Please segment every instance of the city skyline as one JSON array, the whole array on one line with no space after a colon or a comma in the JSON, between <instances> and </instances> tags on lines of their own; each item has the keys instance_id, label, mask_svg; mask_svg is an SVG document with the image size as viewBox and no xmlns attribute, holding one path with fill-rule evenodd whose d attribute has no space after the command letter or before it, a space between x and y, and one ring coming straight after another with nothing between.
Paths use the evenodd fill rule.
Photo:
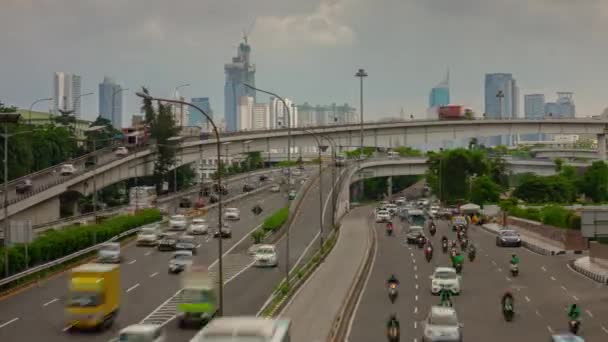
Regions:
<instances>
[{"instance_id":1,"label":"city skyline","mask_svg":"<svg viewBox=\"0 0 608 342\"><path fill-rule=\"evenodd\" d=\"M465 0L448 3L418 1L398 2L380 1L374 5L347 0L306 2L269 0L262 4L242 4L243 11L234 14L233 6L225 2L211 4L186 0L161 19L148 13L141 13L143 1L135 0L120 4L97 2L84 3L79 6L63 6L65 0L51 0L33 5L26 1L11 0L3 5L0 27L4 33L20 26L19 35L2 35L3 57L0 73L6 81L0 82L0 93L4 102L27 108L34 99L52 96L47 76L58 70L65 70L82 76L82 90L94 90L105 74L112 74L131 90L125 94L125 113L137 113L141 101L133 93L143 85L148 86L153 94L167 94L177 85L188 81L193 86L185 91L187 97L203 94L213 100L217 117L224 117L223 86L225 77L222 65L232 57L243 28L254 22L248 38L255 50L255 62L259 71L255 81L259 87L314 103L358 103L358 85L352 74L361 66L370 72L365 87L366 117L373 119L388 116L398 116L402 106L406 113L420 115L427 108L428 86L436 82L435 65L450 65L453 79L451 95L456 102L471 106L481 113L483 106L483 77L485 73L504 70L516 74L522 92L551 94L562 88L576 93L578 116L597 115L608 105L604 95L604 71L593 66L604 65L603 57L608 49L597 32L608 30L608 21L602 20L608 3L581 6L560 2L547 7L518 0L508 6L505 2ZM83 114L92 120L97 113L97 101L92 97L82 98ZM328 24L318 28L308 24L306 18L319 18ZM166 5L146 2L151 13L162 11ZM195 20L201 13L218 13L207 20ZM42 26L50 14L62 19ZM111 15L116 25L108 25L106 18ZM86 31L72 30L76 26L87 27ZM61 25L65 18L71 25ZM45 58L38 58L43 49ZM187 48L189 53L177 54ZM450 53L441 53L440 47Z\"/></svg>"}]
</instances>

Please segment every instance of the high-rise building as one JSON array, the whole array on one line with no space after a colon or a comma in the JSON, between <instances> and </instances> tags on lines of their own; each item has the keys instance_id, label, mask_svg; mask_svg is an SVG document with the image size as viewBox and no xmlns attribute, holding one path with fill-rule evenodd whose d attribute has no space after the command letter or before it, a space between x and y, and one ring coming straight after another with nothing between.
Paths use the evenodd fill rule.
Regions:
<instances>
[{"instance_id":1,"label":"high-rise building","mask_svg":"<svg viewBox=\"0 0 608 342\"><path fill-rule=\"evenodd\" d=\"M552 102L546 103L544 111L546 116L558 118L575 118L576 108L573 99L573 92L558 92L557 94L558 98L557 98L556 102Z\"/></svg>"},{"instance_id":2,"label":"high-rise building","mask_svg":"<svg viewBox=\"0 0 608 342\"><path fill-rule=\"evenodd\" d=\"M294 102L290 99L284 98L285 104L278 99L273 97L269 98L269 115L272 125L269 126L270 129L287 127L289 122L292 128L298 127L298 110L297 106L294 106ZM288 122L287 110L284 106L288 106L291 120Z\"/></svg>"},{"instance_id":3,"label":"high-rise building","mask_svg":"<svg viewBox=\"0 0 608 342\"><path fill-rule=\"evenodd\" d=\"M258 130L263 129L269 129L270 117L270 113L269 104L259 103L255 103L257 104L253 104L252 111L252 129Z\"/></svg>"},{"instance_id":4,"label":"high-rise building","mask_svg":"<svg viewBox=\"0 0 608 342\"><path fill-rule=\"evenodd\" d=\"M356 108L352 107L348 104L338 105L334 103L330 105L321 106L321 105L312 106L307 103L303 103L305 104L297 106L298 112L298 122L302 125L318 125L316 126L328 125L343 124L356 123L359 118Z\"/></svg>"},{"instance_id":5,"label":"high-rise building","mask_svg":"<svg viewBox=\"0 0 608 342\"><path fill-rule=\"evenodd\" d=\"M494 73L485 75L485 118L517 118L519 102L518 100L519 92L516 82L511 73ZM512 136L502 136L500 137L490 137L489 141L489 145L511 145L513 141Z\"/></svg>"},{"instance_id":6,"label":"high-rise building","mask_svg":"<svg viewBox=\"0 0 608 342\"><path fill-rule=\"evenodd\" d=\"M525 118L530 119L542 119L545 115L545 98L544 94L529 94L524 96L524 114ZM534 134L524 134L519 137L525 141L540 141L545 139L543 134L532 133Z\"/></svg>"},{"instance_id":7,"label":"high-rise building","mask_svg":"<svg viewBox=\"0 0 608 342\"><path fill-rule=\"evenodd\" d=\"M121 86L116 83L111 77L104 77L103 82L99 84L99 115L104 118L110 121L115 128L119 129L122 127L123 109L123 94Z\"/></svg>"},{"instance_id":8,"label":"high-rise building","mask_svg":"<svg viewBox=\"0 0 608 342\"><path fill-rule=\"evenodd\" d=\"M243 96L252 97L255 103L256 94L254 90L243 85L245 83L255 86L255 65L250 63L250 58L251 48L245 36L245 41L238 46L237 57L233 57L231 62L224 65L225 73L225 86L224 91L226 130L229 132L237 131L238 123L237 113L239 104L239 98Z\"/></svg>"},{"instance_id":9,"label":"high-rise building","mask_svg":"<svg viewBox=\"0 0 608 342\"><path fill-rule=\"evenodd\" d=\"M244 131L253 129L252 121L252 117L254 102L254 98L247 96L240 96L237 109L237 128L233 131Z\"/></svg>"},{"instance_id":10,"label":"high-rise building","mask_svg":"<svg viewBox=\"0 0 608 342\"><path fill-rule=\"evenodd\" d=\"M54 99L54 105L53 110L55 114L59 114L60 110L67 111L73 111L73 115L77 118L81 118L81 76L62 72L56 72L54 75L53 89Z\"/></svg>"},{"instance_id":11,"label":"high-rise building","mask_svg":"<svg viewBox=\"0 0 608 342\"><path fill-rule=\"evenodd\" d=\"M206 117L196 109L191 108L189 111L189 126L196 126L201 127L207 129L211 129L208 126L208 122ZM213 119L213 111L211 108L210 101L208 97L201 97L197 98L192 98L191 103L199 107L208 115Z\"/></svg>"},{"instance_id":12,"label":"high-rise building","mask_svg":"<svg viewBox=\"0 0 608 342\"><path fill-rule=\"evenodd\" d=\"M444 80L436 86L432 88L429 97L429 108L435 108L446 105L450 104L449 76L449 70L447 74L445 80Z\"/></svg>"}]
</instances>

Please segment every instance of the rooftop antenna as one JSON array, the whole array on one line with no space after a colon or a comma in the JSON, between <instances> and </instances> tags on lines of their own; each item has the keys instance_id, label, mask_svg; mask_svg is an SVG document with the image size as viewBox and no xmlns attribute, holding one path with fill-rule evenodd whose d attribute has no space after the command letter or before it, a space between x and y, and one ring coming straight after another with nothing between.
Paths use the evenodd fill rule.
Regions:
<instances>
[{"instance_id":1,"label":"rooftop antenna","mask_svg":"<svg viewBox=\"0 0 608 342\"><path fill-rule=\"evenodd\" d=\"M248 44L248 37L253 29L256 19L257 18L254 18L251 23L247 29L243 29L243 37L245 44Z\"/></svg>"}]
</instances>

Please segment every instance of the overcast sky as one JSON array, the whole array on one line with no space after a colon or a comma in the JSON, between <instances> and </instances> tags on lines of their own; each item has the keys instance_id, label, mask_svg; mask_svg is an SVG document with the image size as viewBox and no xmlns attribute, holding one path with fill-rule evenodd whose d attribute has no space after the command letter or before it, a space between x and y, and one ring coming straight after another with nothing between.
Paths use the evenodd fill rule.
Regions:
<instances>
[{"instance_id":1,"label":"overcast sky","mask_svg":"<svg viewBox=\"0 0 608 342\"><path fill-rule=\"evenodd\" d=\"M26 108L34 99L52 96L52 72L62 71L80 74L83 79L83 93L93 91L96 95L83 99L86 115L92 119L98 111L98 85L105 75L113 77L131 90L126 97L126 109L129 114L138 112L139 102L132 92L142 85L149 86L153 95L169 95L178 84L191 83L181 93L187 97L210 97L215 113L223 113L224 64L235 54L243 30L250 30L253 60L257 66L256 85L297 100L318 104L347 102L358 106L358 82L353 75L361 66L370 73L365 82L366 117L398 116L402 107L406 113L422 116L426 108L429 90L443 79L447 68L451 70L452 102L472 106L478 113L483 111L483 77L487 72L511 72L518 81L523 112L523 94L542 92L552 101L556 91L574 91L578 116L598 115L608 104L608 0L238 0L0 0L0 100Z\"/></svg>"}]
</instances>

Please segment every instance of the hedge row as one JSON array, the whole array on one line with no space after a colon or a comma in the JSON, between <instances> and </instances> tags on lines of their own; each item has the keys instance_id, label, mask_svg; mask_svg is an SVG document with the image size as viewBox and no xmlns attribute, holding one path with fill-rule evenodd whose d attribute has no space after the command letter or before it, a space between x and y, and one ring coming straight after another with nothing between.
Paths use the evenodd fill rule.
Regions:
<instances>
[{"instance_id":1,"label":"hedge row","mask_svg":"<svg viewBox=\"0 0 608 342\"><path fill-rule=\"evenodd\" d=\"M278 210L264 220L262 227L262 229L266 232L270 231L274 232L278 230L287 220L289 212L289 207L285 207Z\"/></svg>"},{"instance_id":2,"label":"hedge row","mask_svg":"<svg viewBox=\"0 0 608 342\"><path fill-rule=\"evenodd\" d=\"M544 224L562 228L580 230L581 224L581 218L573 211L558 205L548 205L541 208L522 208L516 205L506 204L502 204L501 207L511 216L517 217L534 221L542 222Z\"/></svg>"},{"instance_id":3,"label":"hedge row","mask_svg":"<svg viewBox=\"0 0 608 342\"><path fill-rule=\"evenodd\" d=\"M110 218L101 223L81 226L71 226L56 230L47 230L28 245L28 263L30 267L46 263L71 254L109 239L119 234L134 228L161 220L162 217L158 209L145 209L134 215L123 215ZM21 243L8 248L9 260L9 274L15 274L26 270L25 247ZM5 276L4 248L0 248L0 278Z\"/></svg>"}]
</instances>

